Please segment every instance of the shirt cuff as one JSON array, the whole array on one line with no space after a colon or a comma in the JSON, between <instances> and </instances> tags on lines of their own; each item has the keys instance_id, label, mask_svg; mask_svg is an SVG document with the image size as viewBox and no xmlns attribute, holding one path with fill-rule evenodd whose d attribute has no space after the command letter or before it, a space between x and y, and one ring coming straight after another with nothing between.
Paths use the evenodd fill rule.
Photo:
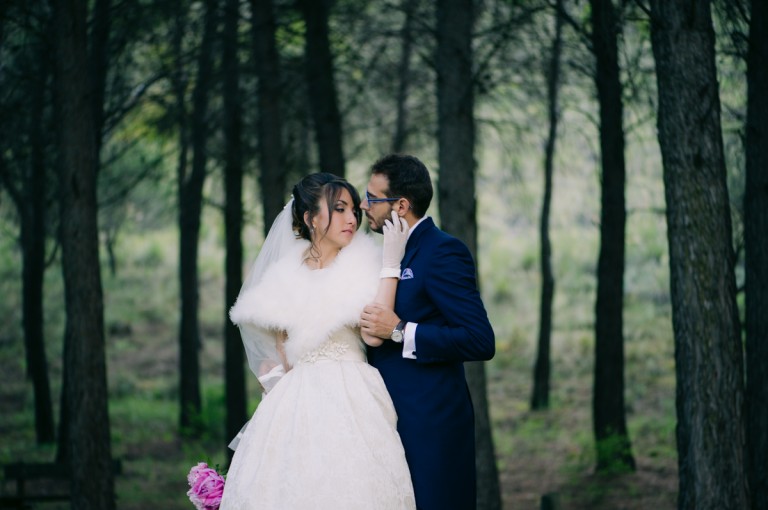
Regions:
<instances>
[{"instance_id":1,"label":"shirt cuff","mask_svg":"<svg viewBox=\"0 0 768 510\"><path fill-rule=\"evenodd\" d=\"M416 349L415 340L416 335L416 331L418 324L414 323L408 322L404 329L404 333L402 357L408 359L417 359L415 353Z\"/></svg>"}]
</instances>

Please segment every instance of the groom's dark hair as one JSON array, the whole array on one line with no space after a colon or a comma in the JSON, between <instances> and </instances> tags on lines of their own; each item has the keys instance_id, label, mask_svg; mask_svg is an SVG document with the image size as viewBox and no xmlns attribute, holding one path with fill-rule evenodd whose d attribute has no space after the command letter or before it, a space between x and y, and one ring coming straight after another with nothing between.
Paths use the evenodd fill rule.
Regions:
<instances>
[{"instance_id":1,"label":"groom's dark hair","mask_svg":"<svg viewBox=\"0 0 768 510\"><path fill-rule=\"evenodd\" d=\"M390 154L381 158L372 165L371 174L379 174L387 177L389 182L387 197L402 197L409 200L414 215L419 218L425 215L433 196L433 189L429 173L425 165L415 156L402 154Z\"/></svg>"}]
</instances>

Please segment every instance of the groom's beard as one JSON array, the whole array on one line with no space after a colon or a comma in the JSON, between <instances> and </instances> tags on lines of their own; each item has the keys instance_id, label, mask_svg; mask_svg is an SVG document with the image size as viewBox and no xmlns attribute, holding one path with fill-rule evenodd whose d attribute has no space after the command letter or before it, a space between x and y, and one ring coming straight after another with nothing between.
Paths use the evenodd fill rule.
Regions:
<instances>
[{"instance_id":1,"label":"groom's beard","mask_svg":"<svg viewBox=\"0 0 768 510\"><path fill-rule=\"evenodd\" d=\"M375 232L379 234L383 234L383 218L381 224L374 220L372 220L372 216L370 214L366 213L366 217L368 221L368 226L369 230Z\"/></svg>"}]
</instances>

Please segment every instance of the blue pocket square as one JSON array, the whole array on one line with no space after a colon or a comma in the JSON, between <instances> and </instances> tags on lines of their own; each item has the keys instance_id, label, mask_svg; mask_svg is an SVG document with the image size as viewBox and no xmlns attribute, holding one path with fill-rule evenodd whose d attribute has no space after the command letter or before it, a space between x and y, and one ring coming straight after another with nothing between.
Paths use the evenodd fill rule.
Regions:
<instances>
[{"instance_id":1,"label":"blue pocket square","mask_svg":"<svg viewBox=\"0 0 768 510\"><path fill-rule=\"evenodd\" d=\"M407 269L404 269L401 275L401 280L411 279L415 277L414 276L413 271L409 268L405 268Z\"/></svg>"}]
</instances>

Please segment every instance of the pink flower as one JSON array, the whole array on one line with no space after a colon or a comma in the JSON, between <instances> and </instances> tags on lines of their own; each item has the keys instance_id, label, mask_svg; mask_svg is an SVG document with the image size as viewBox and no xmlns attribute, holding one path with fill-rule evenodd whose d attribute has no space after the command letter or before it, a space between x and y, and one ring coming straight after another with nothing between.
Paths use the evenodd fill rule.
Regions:
<instances>
[{"instance_id":1,"label":"pink flower","mask_svg":"<svg viewBox=\"0 0 768 510\"><path fill-rule=\"evenodd\" d=\"M218 510L220 505L225 483L225 479L214 469L208 467L207 463L201 462L192 467L188 475L188 481L191 489L186 493L197 510Z\"/></svg>"}]
</instances>

